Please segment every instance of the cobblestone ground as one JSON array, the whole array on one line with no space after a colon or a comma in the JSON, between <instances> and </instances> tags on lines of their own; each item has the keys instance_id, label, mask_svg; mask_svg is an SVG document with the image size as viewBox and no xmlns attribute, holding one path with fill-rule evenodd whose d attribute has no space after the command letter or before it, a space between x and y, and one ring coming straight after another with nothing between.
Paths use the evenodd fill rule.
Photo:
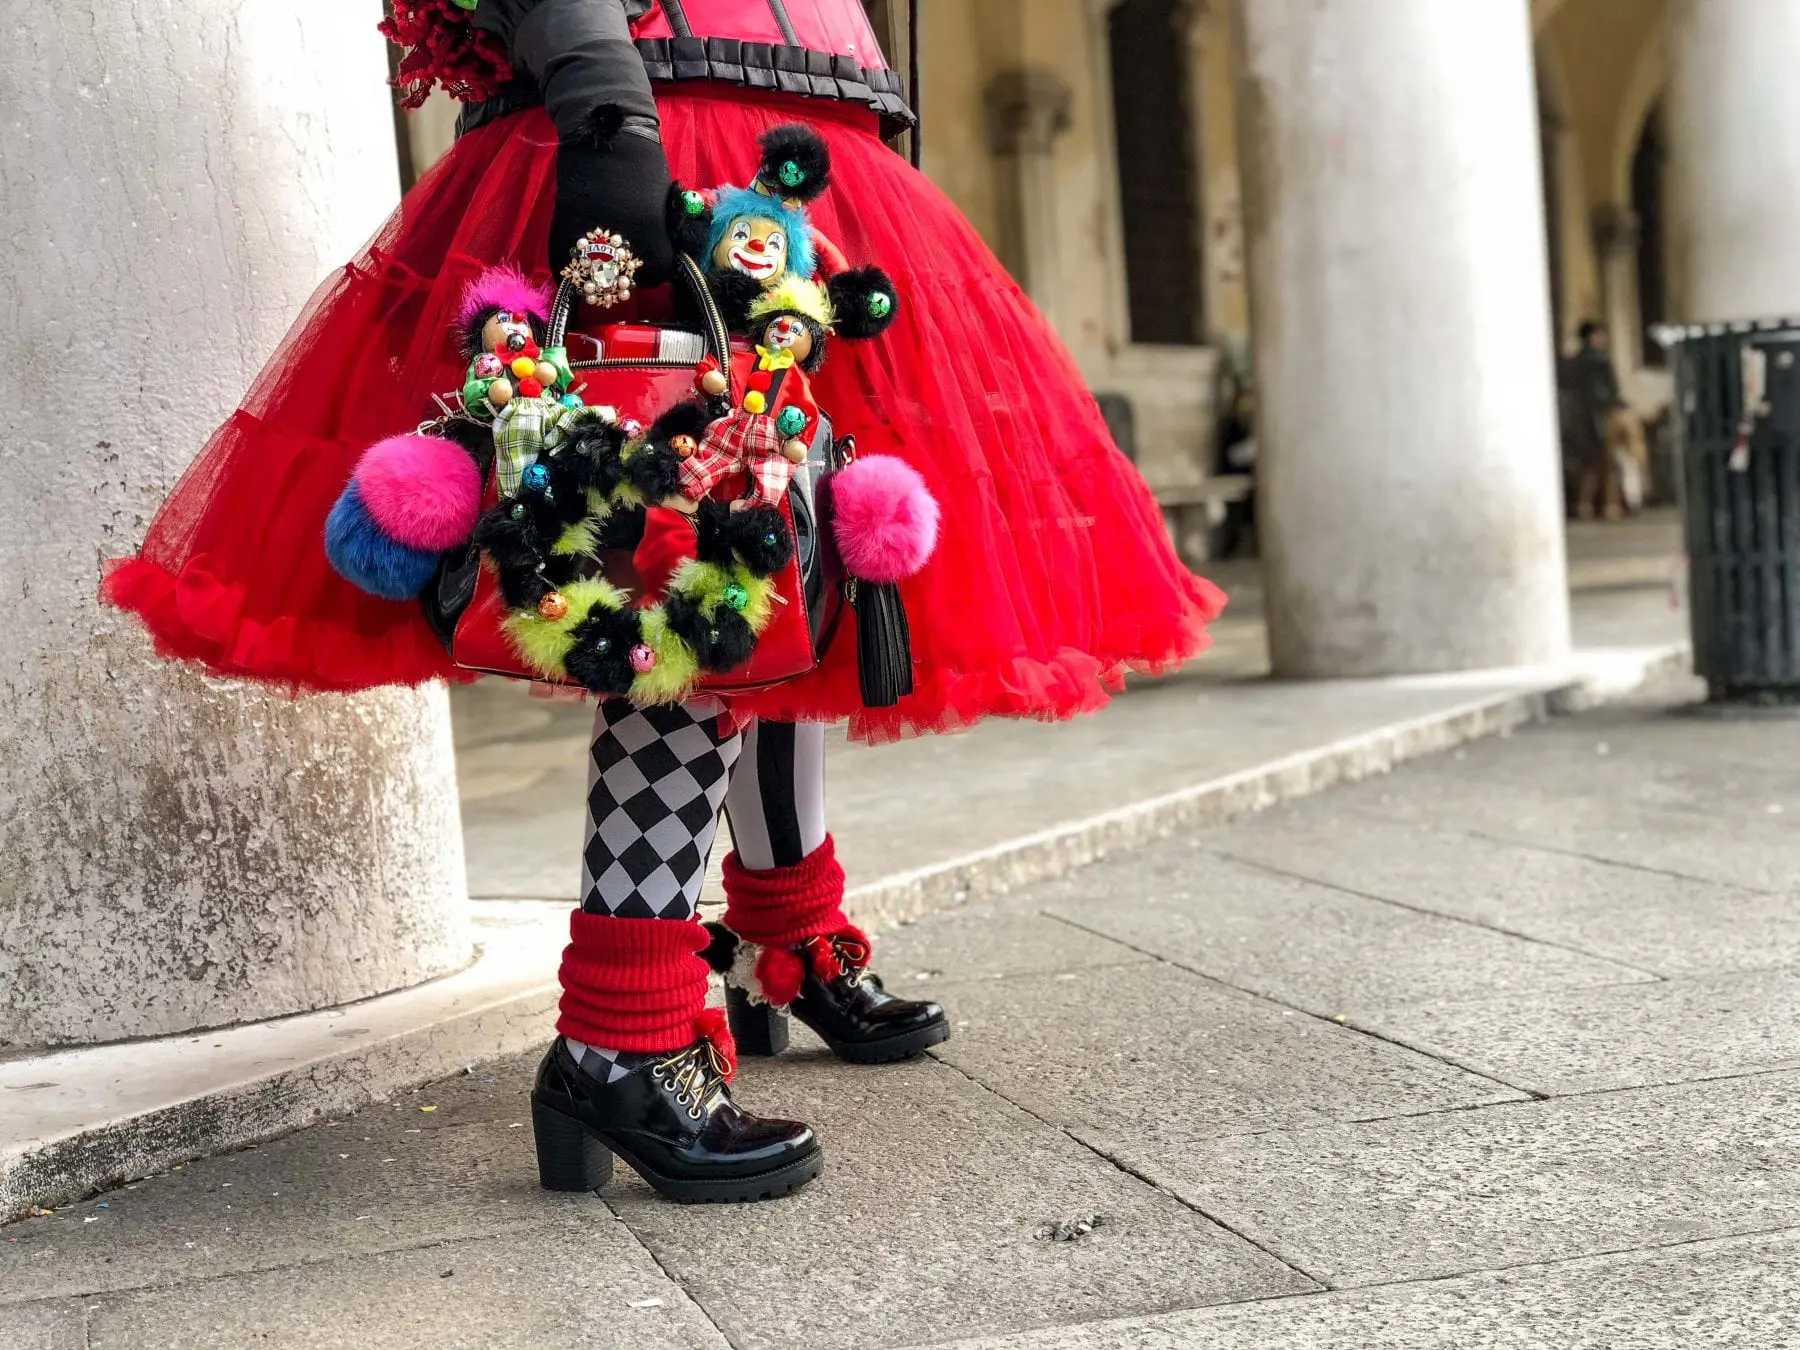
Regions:
<instances>
[{"instance_id":1,"label":"cobblestone ground","mask_svg":"<svg viewBox=\"0 0 1800 1350\"><path fill-rule=\"evenodd\" d=\"M877 962L893 987L939 996L954 1013L956 1037L929 1060L878 1070L835 1064L807 1039L783 1060L746 1066L739 1095L752 1106L813 1121L829 1143L826 1177L795 1198L755 1207L688 1209L660 1202L629 1175L596 1196L551 1196L535 1189L524 1098L530 1062L500 1063L256 1149L206 1161L0 1230L0 1348L272 1346L490 1350L569 1346L839 1350L957 1345L962 1350L1398 1347L1777 1347L1800 1342L1800 772L1800 720L1712 721L1648 700L1493 741L1222 829L1129 853L1006 900L927 919L886 937Z\"/></svg>"}]
</instances>

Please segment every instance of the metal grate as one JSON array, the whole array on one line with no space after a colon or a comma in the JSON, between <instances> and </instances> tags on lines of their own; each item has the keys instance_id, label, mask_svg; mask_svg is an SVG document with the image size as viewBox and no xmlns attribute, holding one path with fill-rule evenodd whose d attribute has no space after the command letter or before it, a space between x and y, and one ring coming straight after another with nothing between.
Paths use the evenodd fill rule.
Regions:
<instances>
[{"instance_id":1,"label":"metal grate","mask_svg":"<svg viewBox=\"0 0 1800 1350\"><path fill-rule=\"evenodd\" d=\"M1695 666L1716 700L1800 705L1800 325L1774 325L1692 328L1681 331L1670 345L1675 356L1678 446L1683 465L1684 517L1690 572L1691 620ZM1746 352L1762 352L1767 362L1763 412L1751 419L1747 452L1733 462L1745 414L1743 367Z\"/></svg>"}]
</instances>

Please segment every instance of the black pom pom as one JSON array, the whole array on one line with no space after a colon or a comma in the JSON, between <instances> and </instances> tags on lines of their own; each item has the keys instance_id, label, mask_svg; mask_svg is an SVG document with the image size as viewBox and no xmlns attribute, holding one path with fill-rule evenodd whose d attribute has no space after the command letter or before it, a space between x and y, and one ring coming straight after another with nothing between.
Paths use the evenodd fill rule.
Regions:
<instances>
[{"instance_id":1,"label":"black pom pom","mask_svg":"<svg viewBox=\"0 0 1800 1350\"><path fill-rule=\"evenodd\" d=\"M715 973L722 975L729 971L735 959L741 940L721 923L709 921L703 925L708 935L708 945L701 954L708 965Z\"/></svg>"},{"instance_id":2,"label":"black pom pom","mask_svg":"<svg viewBox=\"0 0 1800 1350\"><path fill-rule=\"evenodd\" d=\"M830 159L828 148L815 130L803 124L788 124L773 128L759 138L762 158L757 177L778 198L811 202L829 187Z\"/></svg>"},{"instance_id":3,"label":"black pom pom","mask_svg":"<svg viewBox=\"0 0 1800 1350\"><path fill-rule=\"evenodd\" d=\"M730 547L754 575L766 577L785 567L795 553L793 536L782 513L773 506L759 505L729 514Z\"/></svg>"},{"instance_id":4,"label":"black pom pom","mask_svg":"<svg viewBox=\"0 0 1800 1350\"><path fill-rule=\"evenodd\" d=\"M731 525L734 515L728 503L707 499L699 501L695 520L697 536L697 559L702 562L725 565L734 561Z\"/></svg>"},{"instance_id":5,"label":"black pom pom","mask_svg":"<svg viewBox=\"0 0 1800 1350\"><path fill-rule=\"evenodd\" d=\"M879 267L867 266L832 275L827 284L835 316L835 328L839 335L855 340L877 337L890 326L898 312L899 300L891 278Z\"/></svg>"},{"instance_id":6,"label":"black pom pom","mask_svg":"<svg viewBox=\"0 0 1800 1350\"><path fill-rule=\"evenodd\" d=\"M628 691L634 677L629 658L631 648L642 640L639 616L634 610L615 611L596 607L572 632L574 644L564 659L564 666L570 677L586 689L597 694L622 694Z\"/></svg>"},{"instance_id":7,"label":"black pom pom","mask_svg":"<svg viewBox=\"0 0 1800 1350\"><path fill-rule=\"evenodd\" d=\"M565 528L583 519L589 513L585 489L588 485L585 467L575 457L562 453L539 461L550 471L549 503L559 525Z\"/></svg>"},{"instance_id":8,"label":"black pom pom","mask_svg":"<svg viewBox=\"0 0 1800 1350\"><path fill-rule=\"evenodd\" d=\"M624 124L625 113L617 104L603 103L591 112L574 138L573 143L587 148L605 149L610 146Z\"/></svg>"},{"instance_id":9,"label":"black pom pom","mask_svg":"<svg viewBox=\"0 0 1800 1350\"><path fill-rule=\"evenodd\" d=\"M537 572L541 554L538 534L527 514L516 518L511 515L513 503L504 501L485 513L478 522L473 537L474 544L487 555L494 567L503 598L511 609L533 606L550 587Z\"/></svg>"},{"instance_id":10,"label":"black pom pom","mask_svg":"<svg viewBox=\"0 0 1800 1350\"><path fill-rule=\"evenodd\" d=\"M680 486L681 456L667 445L650 442L641 447L625 464L625 472L630 483L648 502L655 503L678 493Z\"/></svg>"},{"instance_id":11,"label":"black pom pom","mask_svg":"<svg viewBox=\"0 0 1800 1350\"><path fill-rule=\"evenodd\" d=\"M727 328L735 332L746 332L750 325L749 306L763 293L763 285L752 277L730 268L712 269L707 275L707 281Z\"/></svg>"},{"instance_id":12,"label":"black pom pom","mask_svg":"<svg viewBox=\"0 0 1800 1350\"><path fill-rule=\"evenodd\" d=\"M713 213L700 194L689 192L677 181L671 183L665 206L667 231L675 249L697 260L705 259L713 221Z\"/></svg>"},{"instance_id":13,"label":"black pom pom","mask_svg":"<svg viewBox=\"0 0 1800 1350\"><path fill-rule=\"evenodd\" d=\"M603 550L618 550L634 552L642 541L646 524L646 511L642 508L616 509L600 520L597 539L598 547Z\"/></svg>"},{"instance_id":14,"label":"black pom pom","mask_svg":"<svg viewBox=\"0 0 1800 1350\"><path fill-rule=\"evenodd\" d=\"M565 441L555 458L566 467L573 479L585 488L593 488L609 494L625 476L620 454L625 437L617 426L594 415L580 417L565 423Z\"/></svg>"},{"instance_id":15,"label":"black pom pom","mask_svg":"<svg viewBox=\"0 0 1800 1350\"><path fill-rule=\"evenodd\" d=\"M684 399L670 407L652 423L646 439L653 443L666 443L674 435L687 435L699 442L712 419L712 415L703 403L696 399Z\"/></svg>"},{"instance_id":16,"label":"black pom pom","mask_svg":"<svg viewBox=\"0 0 1800 1350\"><path fill-rule=\"evenodd\" d=\"M755 646L755 636L743 615L723 605L717 605L708 613L692 600L683 596L670 596L665 603L664 610L670 629L692 647L702 668L713 671L727 671L747 661Z\"/></svg>"}]
</instances>

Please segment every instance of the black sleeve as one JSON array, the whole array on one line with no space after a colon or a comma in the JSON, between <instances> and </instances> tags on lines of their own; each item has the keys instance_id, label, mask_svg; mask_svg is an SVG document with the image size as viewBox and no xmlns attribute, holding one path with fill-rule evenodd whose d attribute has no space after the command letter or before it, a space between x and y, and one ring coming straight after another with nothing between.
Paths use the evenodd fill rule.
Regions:
<instances>
[{"instance_id":1,"label":"black sleeve","mask_svg":"<svg viewBox=\"0 0 1800 1350\"><path fill-rule=\"evenodd\" d=\"M657 125L657 113L650 83L630 33L629 22L646 8L640 0L482 0L474 15L475 24L502 39L514 66L534 79L563 140L575 140L585 135L597 110L612 109L614 118L629 124Z\"/></svg>"}]
</instances>

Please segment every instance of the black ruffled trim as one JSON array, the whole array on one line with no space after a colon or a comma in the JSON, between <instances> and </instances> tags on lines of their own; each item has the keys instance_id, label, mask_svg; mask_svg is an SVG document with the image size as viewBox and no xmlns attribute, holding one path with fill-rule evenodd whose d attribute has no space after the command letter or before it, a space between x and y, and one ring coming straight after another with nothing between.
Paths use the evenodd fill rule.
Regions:
<instances>
[{"instance_id":1,"label":"black ruffled trim","mask_svg":"<svg viewBox=\"0 0 1800 1350\"><path fill-rule=\"evenodd\" d=\"M637 40L636 44L652 82L711 80L799 95L837 99L865 104L881 115L886 135L909 129L916 121L905 95L904 83L895 71L860 67L852 58L800 47L723 38L674 37Z\"/></svg>"},{"instance_id":2,"label":"black ruffled trim","mask_svg":"<svg viewBox=\"0 0 1800 1350\"><path fill-rule=\"evenodd\" d=\"M851 58L799 47L722 38L676 38L637 39L636 44L652 83L710 79L750 88L860 103L873 109L881 116L883 135L894 135L911 128L916 120L908 103L903 79L892 70L862 68ZM512 112L541 103L541 95L528 79L516 79L495 97L478 104L465 105L458 122L459 133L465 133Z\"/></svg>"}]
</instances>

